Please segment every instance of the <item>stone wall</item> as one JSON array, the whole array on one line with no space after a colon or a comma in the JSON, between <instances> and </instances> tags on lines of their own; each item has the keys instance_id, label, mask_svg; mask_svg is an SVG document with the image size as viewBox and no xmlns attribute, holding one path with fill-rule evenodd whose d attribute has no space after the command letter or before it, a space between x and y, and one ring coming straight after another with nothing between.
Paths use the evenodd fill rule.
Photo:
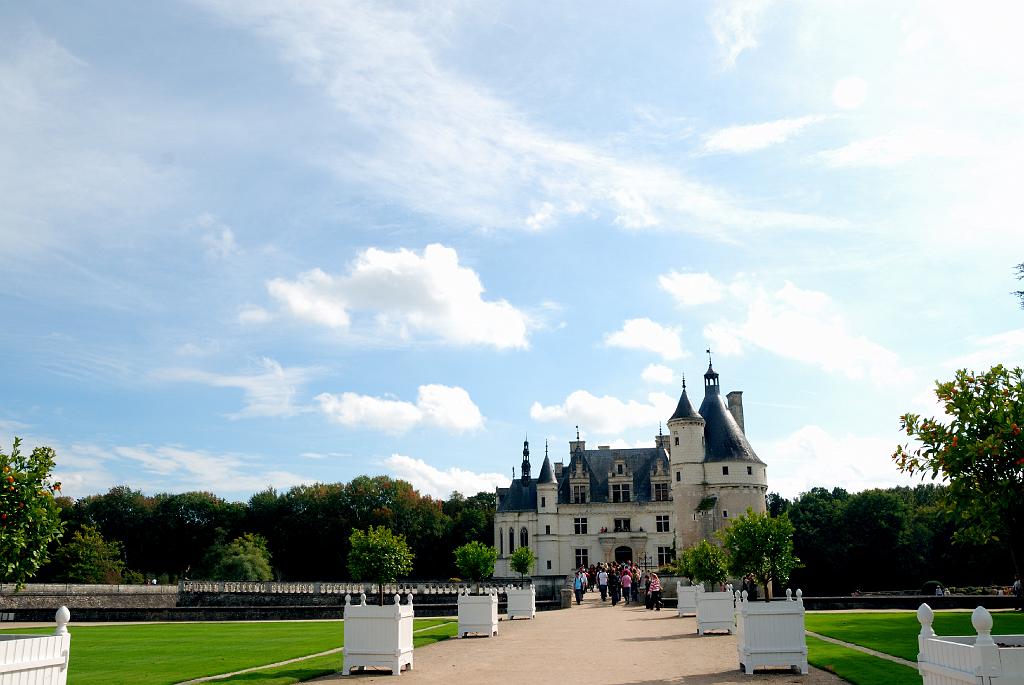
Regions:
<instances>
[{"instance_id":1,"label":"stone wall","mask_svg":"<svg viewBox=\"0 0 1024 685\"><path fill-rule=\"evenodd\" d=\"M0 612L13 609L51 609L64 605L70 609L129 608L141 609L172 608L178 606L179 586L55 584L29 584L15 594L13 584L0 584Z\"/></svg>"}]
</instances>

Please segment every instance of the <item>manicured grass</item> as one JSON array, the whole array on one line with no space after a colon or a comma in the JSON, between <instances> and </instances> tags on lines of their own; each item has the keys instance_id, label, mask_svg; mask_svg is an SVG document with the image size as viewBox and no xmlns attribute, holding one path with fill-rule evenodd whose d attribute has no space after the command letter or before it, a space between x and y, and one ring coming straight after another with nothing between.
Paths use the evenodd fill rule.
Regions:
<instances>
[{"instance_id":1,"label":"manicured grass","mask_svg":"<svg viewBox=\"0 0 1024 685\"><path fill-rule=\"evenodd\" d=\"M289 685L340 671L342 664L341 654L337 653L308 659L276 668L264 669L213 681L218 684ZM416 629L426 628L428 624L434 624L433 628L414 634L414 647L417 648L456 636L457 622L441 619L439 620L425 620L416 622Z\"/></svg>"},{"instance_id":2,"label":"manicured grass","mask_svg":"<svg viewBox=\"0 0 1024 685\"><path fill-rule=\"evenodd\" d=\"M917 637L921 629L915 612L845 612L841 613L806 613L805 626L807 630L866 647L916 663L918 649ZM976 635L970 620L970 611L936 612L933 628L938 635ZM1011 612L997 612L993 614L994 620L993 634L1024 634L1024 614Z\"/></svg>"},{"instance_id":3,"label":"manicured grass","mask_svg":"<svg viewBox=\"0 0 1024 685\"><path fill-rule=\"evenodd\" d=\"M342 621L315 621L311 622L267 622L156 624L127 626L69 625L73 640L68 681L76 685L169 685L189 679L236 671L342 647L344 631ZM447 623L447 619L420 619L415 622L416 629ZM282 670L303 671L310 666L305 662L284 666ZM52 628L29 630L5 630L1 632L50 633ZM335 670L340 664L340 655L331 655ZM431 631L425 637L428 643L432 635L440 631Z\"/></svg>"},{"instance_id":4,"label":"manicured grass","mask_svg":"<svg viewBox=\"0 0 1024 685\"><path fill-rule=\"evenodd\" d=\"M855 685L877 685L881 683L888 685L920 685L921 677L915 669L895 663L848 648L832 644L807 635L808 662L815 667L826 670Z\"/></svg>"}]
</instances>

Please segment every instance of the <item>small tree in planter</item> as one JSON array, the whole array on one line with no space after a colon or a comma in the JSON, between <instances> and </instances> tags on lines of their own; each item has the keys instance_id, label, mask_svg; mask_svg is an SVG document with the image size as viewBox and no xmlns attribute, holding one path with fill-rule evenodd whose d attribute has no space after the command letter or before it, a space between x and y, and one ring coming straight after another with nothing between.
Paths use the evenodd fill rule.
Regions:
<instances>
[{"instance_id":1,"label":"small tree in planter","mask_svg":"<svg viewBox=\"0 0 1024 685\"><path fill-rule=\"evenodd\" d=\"M10 455L0 452L0 583L13 583L18 591L48 559L48 545L61 536L63 527L54 495L60 491L61 484L52 482L51 476L55 463L55 451L47 447L36 447L29 456L20 452L21 439L15 438Z\"/></svg>"},{"instance_id":2,"label":"small tree in planter","mask_svg":"<svg viewBox=\"0 0 1024 685\"><path fill-rule=\"evenodd\" d=\"M348 557L348 569L353 578L358 581L368 580L377 584L378 605L383 606L384 584L390 583L411 572L414 555L409 549L404 536L395 534L385 526L375 527L371 526L367 531L354 530L350 537L350 551Z\"/></svg>"},{"instance_id":3,"label":"small tree in planter","mask_svg":"<svg viewBox=\"0 0 1024 685\"><path fill-rule=\"evenodd\" d=\"M764 600L770 602L772 581L786 584L793 569L799 565L799 559L794 555L793 544L794 527L785 513L777 517L771 517L768 513L758 514L748 508L746 513L736 518L728 528L720 533L723 544L728 553L730 571L736 576L752 575L757 582L765 587Z\"/></svg>"},{"instance_id":4,"label":"small tree in planter","mask_svg":"<svg viewBox=\"0 0 1024 685\"><path fill-rule=\"evenodd\" d=\"M706 588L710 587L713 591L702 591L699 587L695 594L698 634L702 635L709 630L726 630L730 632L734 631L733 600L731 592L718 592L713 590L726 580L728 558L723 550L703 539L702 541L688 550L689 560L692 577Z\"/></svg>"},{"instance_id":5,"label":"small tree in planter","mask_svg":"<svg viewBox=\"0 0 1024 685\"><path fill-rule=\"evenodd\" d=\"M729 568L735 574L741 576L751 575L759 583L765 586L765 602L745 601L737 592L736 618L737 647L741 668L748 673L761 666L786 666L808 673L802 594L798 591L794 602L791 591L787 591L787 601L771 602L770 589L773 581L785 584L792 570L800 563L793 553L793 526L785 513L775 518L766 513L758 514L749 509L720 534L724 545L729 552Z\"/></svg>"},{"instance_id":6,"label":"small tree in planter","mask_svg":"<svg viewBox=\"0 0 1024 685\"><path fill-rule=\"evenodd\" d=\"M679 616L696 613L696 599L695 594L697 589L695 584L685 586L677 580L677 612ZM692 562L692 550L688 548L682 551L676 561L674 572L679 576L687 578L693 583L694 577Z\"/></svg>"},{"instance_id":7,"label":"small tree in planter","mask_svg":"<svg viewBox=\"0 0 1024 685\"><path fill-rule=\"evenodd\" d=\"M536 588L531 584L528 588L525 584L525 576L534 566L536 559L531 549L527 547L520 547L513 552L509 559L511 568L520 574L523 588L510 588L506 590L508 602L507 612L510 620L517 617L534 618L536 613Z\"/></svg>"},{"instance_id":8,"label":"small tree in planter","mask_svg":"<svg viewBox=\"0 0 1024 685\"><path fill-rule=\"evenodd\" d=\"M516 572L520 573L521 578L521 582L524 582L524 577L534 566L536 558L531 549L527 547L520 547L513 552L509 558L510 567Z\"/></svg>"},{"instance_id":9,"label":"small tree in planter","mask_svg":"<svg viewBox=\"0 0 1024 685\"><path fill-rule=\"evenodd\" d=\"M483 595L474 595L460 593L458 597L458 636L461 637L468 633L484 633L489 637L497 634L498 614L498 595L493 591ZM475 591L479 592L479 582L493 575L498 551L493 547L477 541L473 541L455 549L456 564L462 576L472 581L475 586Z\"/></svg>"}]
</instances>

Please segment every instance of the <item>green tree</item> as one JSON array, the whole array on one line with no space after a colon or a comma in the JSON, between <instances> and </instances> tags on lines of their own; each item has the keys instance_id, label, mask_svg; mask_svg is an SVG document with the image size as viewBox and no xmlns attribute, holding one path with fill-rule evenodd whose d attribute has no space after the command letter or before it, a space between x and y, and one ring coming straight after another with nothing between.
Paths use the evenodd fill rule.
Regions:
<instances>
[{"instance_id":1,"label":"green tree","mask_svg":"<svg viewBox=\"0 0 1024 685\"><path fill-rule=\"evenodd\" d=\"M68 583L103 584L118 584L123 581L126 569L123 559L123 548L117 540L105 540L101 533L94 527L87 525L75 531L70 538L56 552L54 562L57 569L56 580Z\"/></svg>"},{"instance_id":2,"label":"green tree","mask_svg":"<svg viewBox=\"0 0 1024 685\"><path fill-rule=\"evenodd\" d=\"M893 457L899 470L945 479L948 483L948 499L961 525L954 535L956 540L1007 541L1013 564L1018 575L1024 562L1024 394L1024 372L1020 367L1010 370L998 364L984 374L958 370L953 381L936 383L936 395L951 420L946 422L909 413L901 417L901 426L919 445L898 445Z\"/></svg>"},{"instance_id":3,"label":"green tree","mask_svg":"<svg viewBox=\"0 0 1024 685\"><path fill-rule=\"evenodd\" d=\"M1015 268L1017 275L1018 280L1024 280L1024 263L1020 263ZM1019 298L1021 303L1021 307L1024 308L1024 290L1019 290L1012 293Z\"/></svg>"},{"instance_id":4,"label":"green tree","mask_svg":"<svg viewBox=\"0 0 1024 685\"><path fill-rule=\"evenodd\" d=\"M692 582L693 578L692 553L692 548L685 548L678 556L675 562L675 573L682 577L689 578Z\"/></svg>"},{"instance_id":5,"label":"green tree","mask_svg":"<svg viewBox=\"0 0 1024 685\"><path fill-rule=\"evenodd\" d=\"M60 483L50 481L56 458L55 451L47 447L36 447L28 457L20 453L20 438L15 438L10 456L0 451L0 582L13 583L20 590L26 581L47 561L49 544L61 535L62 527L59 508L53 494L60 491Z\"/></svg>"},{"instance_id":6,"label":"green tree","mask_svg":"<svg viewBox=\"0 0 1024 685\"><path fill-rule=\"evenodd\" d=\"M247 533L226 544L215 544L208 553L203 566L208 569L208 577L215 580L238 581L266 581L272 579L271 558L265 538L257 534Z\"/></svg>"},{"instance_id":7,"label":"green tree","mask_svg":"<svg viewBox=\"0 0 1024 685\"><path fill-rule=\"evenodd\" d=\"M371 527L367 530L354 530L349 538L348 569L353 578L358 581L368 580L378 584L378 603L383 605L384 583L390 583L407 574L412 570L414 557L403 535L397 535L384 526Z\"/></svg>"},{"instance_id":8,"label":"green tree","mask_svg":"<svg viewBox=\"0 0 1024 685\"><path fill-rule=\"evenodd\" d=\"M492 546L474 541L465 544L455 549L454 553L456 565L462 577L477 583L493 575L498 551Z\"/></svg>"},{"instance_id":9,"label":"green tree","mask_svg":"<svg viewBox=\"0 0 1024 685\"><path fill-rule=\"evenodd\" d=\"M702 540L685 551L689 558L690 569L692 573L692 579L698 583L704 583L706 591L714 591L715 587L725 581L727 577L728 558L725 552L719 547L706 540Z\"/></svg>"},{"instance_id":10,"label":"green tree","mask_svg":"<svg viewBox=\"0 0 1024 685\"><path fill-rule=\"evenodd\" d=\"M530 571L535 564L536 558L532 551L529 547L519 547L510 555L509 559L510 567L516 572L520 573L521 580L523 580L524 575ZM491 551L495 548L490 547Z\"/></svg>"},{"instance_id":11,"label":"green tree","mask_svg":"<svg viewBox=\"0 0 1024 685\"><path fill-rule=\"evenodd\" d=\"M730 571L737 576L751 574L758 583L766 588L764 599L769 602L773 580L785 585L794 568L800 563L794 553L793 546L794 528L786 513L773 517L767 513L759 514L748 508L745 514L741 515L719 534L728 553Z\"/></svg>"}]
</instances>

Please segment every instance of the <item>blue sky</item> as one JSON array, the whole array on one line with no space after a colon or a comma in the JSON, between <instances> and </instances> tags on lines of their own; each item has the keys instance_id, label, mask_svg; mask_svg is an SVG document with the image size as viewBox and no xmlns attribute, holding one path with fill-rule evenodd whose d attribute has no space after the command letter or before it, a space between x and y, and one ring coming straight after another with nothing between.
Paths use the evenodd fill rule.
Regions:
<instances>
[{"instance_id":1,"label":"blue sky","mask_svg":"<svg viewBox=\"0 0 1024 685\"><path fill-rule=\"evenodd\" d=\"M507 481L528 433L538 466L547 438L554 458L564 458L577 423L589 444L648 445L674 407L683 373L698 400L710 346L725 390L743 390L748 437L769 468L769 488L790 497L815 485L862 488L911 482L890 464L903 411L934 411L929 388L957 368L1022 363L1024 318L1014 297L1014 265L1024 260L1019 183L1024 150L1024 48L1017 35L1022 10L1015 4L766 2L660 3L278 2L199 0L187 3L9 3L0 8L0 301L5 325L0 333L0 438L54 446L66 493L79 497L125 483L149 492L202 489L240 500L261 489L386 472L410 480L425 493L474 492Z\"/></svg>"}]
</instances>

